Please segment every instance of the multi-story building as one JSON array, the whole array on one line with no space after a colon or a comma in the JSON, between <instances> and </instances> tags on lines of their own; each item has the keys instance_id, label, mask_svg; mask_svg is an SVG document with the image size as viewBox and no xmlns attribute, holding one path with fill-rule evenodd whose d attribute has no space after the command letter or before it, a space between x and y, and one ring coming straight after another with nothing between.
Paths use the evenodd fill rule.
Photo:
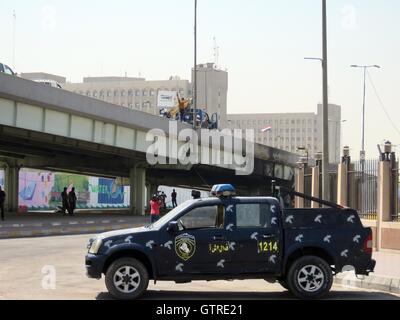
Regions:
<instances>
[{"instance_id":1,"label":"multi-story building","mask_svg":"<svg viewBox=\"0 0 400 320\"><path fill-rule=\"evenodd\" d=\"M297 153L300 148L305 149L311 159L315 154L322 151L322 105L318 105L318 109L317 114L313 113L273 113L251 114L228 114L228 128L233 129L255 129L255 142ZM334 163L338 162L340 158L341 130L341 107L337 105L329 105L329 144L330 162ZM263 129L267 129L268 127L272 128L263 132Z\"/></svg>"},{"instance_id":2,"label":"multi-story building","mask_svg":"<svg viewBox=\"0 0 400 320\"><path fill-rule=\"evenodd\" d=\"M216 68L214 63L208 63L206 64L201 64L197 66L197 107L206 111L210 116L215 113L218 115L219 125L220 128L225 128L227 119L227 104L228 82L228 72ZM192 68L192 85L194 82L194 71Z\"/></svg>"},{"instance_id":3,"label":"multi-story building","mask_svg":"<svg viewBox=\"0 0 400 320\"><path fill-rule=\"evenodd\" d=\"M107 102L157 115L160 114L157 103L159 91L178 91L181 97L190 97L192 94L192 88L189 80L182 80L178 77L172 77L168 80L149 81L143 78L119 77L88 77L83 79L83 83L67 83L63 85L64 89L80 94L103 100Z\"/></svg>"}]
</instances>

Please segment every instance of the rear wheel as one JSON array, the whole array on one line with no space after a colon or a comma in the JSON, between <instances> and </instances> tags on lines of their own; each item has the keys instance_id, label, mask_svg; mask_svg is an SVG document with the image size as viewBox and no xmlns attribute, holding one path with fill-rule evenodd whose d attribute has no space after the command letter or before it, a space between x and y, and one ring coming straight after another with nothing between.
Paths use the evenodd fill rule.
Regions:
<instances>
[{"instance_id":1,"label":"rear wheel","mask_svg":"<svg viewBox=\"0 0 400 320\"><path fill-rule=\"evenodd\" d=\"M330 291L333 281L333 276L331 268L326 261L316 256L304 256L295 261L290 268L287 277L286 282L290 291L297 297L301 299L317 299L321 298Z\"/></svg>"},{"instance_id":2,"label":"rear wheel","mask_svg":"<svg viewBox=\"0 0 400 320\"><path fill-rule=\"evenodd\" d=\"M133 300L138 298L147 290L149 278L147 270L141 262L133 258L123 258L117 260L111 264L106 273L105 282L109 293L114 297L121 300Z\"/></svg>"}]
</instances>

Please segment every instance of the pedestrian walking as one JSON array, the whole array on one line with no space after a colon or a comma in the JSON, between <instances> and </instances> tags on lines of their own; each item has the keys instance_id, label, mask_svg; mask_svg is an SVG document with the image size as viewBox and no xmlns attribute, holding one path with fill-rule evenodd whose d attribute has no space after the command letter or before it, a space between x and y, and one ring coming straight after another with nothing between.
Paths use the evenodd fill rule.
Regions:
<instances>
[{"instance_id":1,"label":"pedestrian walking","mask_svg":"<svg viewBox=\"0 0 400 320\"><path fill-rule=\"evenodd\" d=\"M173 208L177 207L178 206L177 203L177 193L175 189L173 189L173 192L171 194L172 204Z\"/></svg>"},{"instance_id":2,"label":"pedestrian walking","mask_svg":"<svg viewBox=\"0 0 400 320\"><path fill-rule=\"evenodd\" d=\"M74 186L68 194L69 212L69 213L72 217L74 214L74 210L76 209L77 197L75 191L75 189Z\"/></svg>"},{"instance_id":3,"label":"pedestrian walking","mask_svg":"<svg viewBox=\"0 0 400 320\"><path fill-rule=\"evenodd\" d=\"M67 209L69 213L69 206L67 190L66 186L61 194L62 202L62 214L65 215L67 215L66 214Z\"/></svg>"},{"instance_id":4,"label":"pedestrian walking","mask_svg":"<svg viewBox=\"0 0 400 320\"><path fill-rule=\"evenodd\" d=\"M152 224L159 220L160 216L160 208L163 204L162 200L161 200L156 196L158 195L153 195L153 196L150 202L150 206L151 212L150 211L151 217L151 222Z\"/></svg>"},{"instance_id":5,"label":"pedestrian walking","mask_svg":"<svg viewBox=\"0 0 400 320\"><path fill-rule=\"evenodd\" d=\"M161 193L162 205L163 209L166 209L167 208L166 203L166 199L167 197L165 193L163 192Z\"/></svg>"},{"instance_id":6,"label":"pedestrian walking","mask_svg":"<svg viewBox=\"0 0 400 320\"><path fill-rule=\"evenodd\" d=\"M1 220L4 221L5 219L4 206L5 204L6 194L2 189L0 186L0 204L1 216Z\"/></svg>"}]
</instances>

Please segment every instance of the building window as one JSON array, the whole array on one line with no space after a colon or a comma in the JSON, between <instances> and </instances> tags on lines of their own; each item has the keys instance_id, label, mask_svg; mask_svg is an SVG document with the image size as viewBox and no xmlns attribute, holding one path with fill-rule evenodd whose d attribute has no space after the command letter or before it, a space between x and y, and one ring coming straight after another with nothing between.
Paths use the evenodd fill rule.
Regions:
<instances>
[{"instance_id":1,"label":"building window","mask_svg":"<svg viewBox=\"0 0 400 320\"><path fill-rule=\"evenodd\" d=\"M143 90L142 95L144 96L148 96L148 94L147 90Z\"/></svg>"},{"instance_id":2,"label":"building window","mask_svg":"<svg viewBox=\"0 0 400 320\"><path fill-rule=\"evenodd\" d=\"M135 93L136 96L140 96L140 90L136 90Z\"/></svg>"},{"instance_id":3,"label":"building window","mask_svg":"<svg viewBox=\"0 0 400 320\"><path fill-rule=\"evenodd\" d=\"M119 95L119 94L118 90L115 90L114 93L114 97L118 97Z\"/></svg>"},{"instance_id":4,"label":"building window","mask_svg":"<svg viewBox=\"0 0 400 320\"><path fill-rule=\"evenodd\" d=\"M128 92L128 96L131 97L133 96L133 90L129 90Z\"/></svg>"},{"instance_id":5,"label":"building window","mask_svg":"<svg viewBox=\"0 0 400 320\"><path fill-rule=\"evenodd\" d=\"M89 96L90 98L91 94L90 91L86 91L86 96Z\"/></svg>"},{"instance_id":6,"label":"building window","mask_svg":"<svg viewBox=\"0 0 400 320\"><path fill-rule=\"evenodd\" d=\"M154 96L155 94L155 93L154 89L151 89L150 92L150 96Z\"/></svg>"},{"instance_id":7,"label":"building window","mask_svg":"<svg viewBox=\"0 0 400 320\"><path fill-rule=\"evenodd\" d=\"M121 97L125 97L125 93L126 94L125 90L122 90L121 93Z\"/></svg>"},{"instance_id":8,"label":"building window","mask_svg":"<svg viewBox=\"0 0 400 320\"><path fill-rule=\"evenodd\" d=\"M104 98L104 90L101 90L100 93L99 97L100 95L100 98Z\"/></svg>"},{"instance_id":9,"label":"building window","mask_svg":"<svg viewBox=\"0 0 400 320\"><path fill-rule=\"evenodd\" d=\"M108 90L107 93L107 97L111 97L112 94L110 90Z\"/></svg>"},{"instance_id":10,"label":"building window","mask_svg":"<svg viewBox=\"0 0 400 320\"><path fill-rule=\"evenodd\" d=\"M97 91L94 91L93 93L93 97L97 97L98 95Z\"/></svg>"}]
</instances>

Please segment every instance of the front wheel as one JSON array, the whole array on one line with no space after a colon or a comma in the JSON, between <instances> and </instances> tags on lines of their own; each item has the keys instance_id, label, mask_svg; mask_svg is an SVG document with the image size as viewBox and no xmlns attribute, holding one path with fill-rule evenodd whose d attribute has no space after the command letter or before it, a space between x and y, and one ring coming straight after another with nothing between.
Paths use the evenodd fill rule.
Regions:
<instances>
[{"instance_id":1,"label":"front wheel","mask_svg":"<svg viewBox=\"0 0 400 320\"><path fill-rule=\"evenodd\" d=\"M301 299L317 299L321 298L329 292L332 286L333 280L333 276L331 268L326 261L316 256L304 256L295 261L291 266L288 273L286 282L291 292L297 297Z\"/></svg>"},{"instance_id":2,"label":"front wheel","mask_svg":"<svg viewBox=\"0 0 400 320\"><path fill-rule=\"evenodd\" d=\"M120 300L133 300L139 298L147 290L149 278L146 267L139 261L133 258L123 258L113 262L106 272L105 283L110 294L114 297Z\"/></svg>"}]
</instances>

